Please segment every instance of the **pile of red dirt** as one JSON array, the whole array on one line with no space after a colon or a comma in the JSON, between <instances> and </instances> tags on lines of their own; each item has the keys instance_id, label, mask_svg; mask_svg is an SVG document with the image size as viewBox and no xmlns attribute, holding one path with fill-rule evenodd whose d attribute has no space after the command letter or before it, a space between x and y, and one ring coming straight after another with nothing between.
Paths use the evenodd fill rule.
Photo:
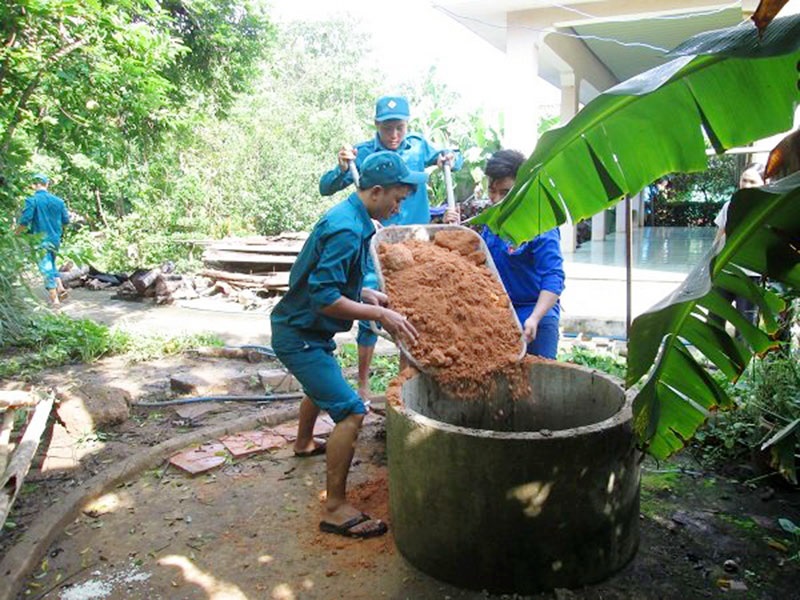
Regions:
<instances>
[{"instance_id":1,"label":"pile of red dirt","mask_svg":"<svg viewBox=\"0 0 800 600\"><path fill-rule=\"evenodd\" d=\"M376 555L392 554L396 551L389 516L388 470L384 467L370 469L370 475L367 480L354 486L348 492L348 500L373 518L381 520L389 525L389 533L383 536L366 539L350 538L316 532L308 542L315 550L328 553L335 558L332 564L334 568L325 575L332 576L338 574L351 574L355 569L362 568L374 569L376 565Z\"/></svg>"},{"instance_id":2,"label":"pile of red dirt","mask_svg":"<svg viewBox=\"0 0 800 600\"><path fill-rule=\"evenodd\" d=\"M486 264L486 258L480 246L480 240L472 231L444 230L437 232L432 242L411 240L393 244L383 243L377 249L390 308L406 316L419 333L419 343L408 349L423 371L433 375L443 390L451 396L467 400L475 400L492 396L498 375L503 375L509 381L512 396L519 398L530 394L526 370L520 361L521 346L520 333L511 304L501 284Z\"/></svg>"}]
</instances>

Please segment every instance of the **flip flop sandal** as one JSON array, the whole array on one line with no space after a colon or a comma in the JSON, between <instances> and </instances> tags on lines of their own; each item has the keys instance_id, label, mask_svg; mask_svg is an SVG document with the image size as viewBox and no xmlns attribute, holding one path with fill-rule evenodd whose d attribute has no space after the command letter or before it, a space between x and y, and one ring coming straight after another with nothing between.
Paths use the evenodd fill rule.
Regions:
<instances>
[{"instance_id":1,"label":"flip flop sandal","mask_svg":"<svg viewBox=\"0 0 800 600\"><path fill-rule=\"evenodd\" d=\"M312 450L307 452L294 452L295 457L303 458L315 456L322 455L326 453L326 443L321 443Z\"/></svg>"},{"instance_id":2,"label":"flip flop sandal","mask_svg":"<svg viewBox=\"0 0 800 600\"><path fill-rule=\"evenodd\" d=\"M383 522L379 520L375 520L380 526L373 529L361 531L352 531L353 528L365 522L374 520L370 516L365 513L361 513L361 515L353 518L340 525L336 525L325 521L320 522L319 527L322 532L335 534L346 537L365 539L384 535L388 530L388 526Z\"/></svg>"}]
</instances>

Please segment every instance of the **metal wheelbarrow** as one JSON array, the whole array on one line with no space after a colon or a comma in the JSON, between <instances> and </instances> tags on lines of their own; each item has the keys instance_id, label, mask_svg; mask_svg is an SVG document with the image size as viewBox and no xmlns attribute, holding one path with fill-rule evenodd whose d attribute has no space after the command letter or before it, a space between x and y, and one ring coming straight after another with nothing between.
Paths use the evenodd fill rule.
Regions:
<instances>
[{"instance_id":1,"label":"metal wheelbarrow","mask_svg":"<svg viewBox=\"0 0 800 600\"><path fill-rule=\"evenodd\" d=\"M381 292L386 293L386 283L377 248L382 244L393 244L400 243L410 240L418 240L432 243L437 231L458 231L463 232L474 237L486 258L485 265L492 273L504 292L507 292L489 251L482 237L471 229L457 225L438 224L434 225L393 226L381 228L375 233L370 243L370 253L375 269ZM371 321L371 328L377 334L397 344L401 351L414 366L422 372L431 374L431 369L423 367L415 358L412 352L402 340L395 340L375 323ZM520 348L519 361L523 359L527 350L527 345L521 325L515 311L509 301L509 309L520 335Z\"/></svg>"}]
</instances>

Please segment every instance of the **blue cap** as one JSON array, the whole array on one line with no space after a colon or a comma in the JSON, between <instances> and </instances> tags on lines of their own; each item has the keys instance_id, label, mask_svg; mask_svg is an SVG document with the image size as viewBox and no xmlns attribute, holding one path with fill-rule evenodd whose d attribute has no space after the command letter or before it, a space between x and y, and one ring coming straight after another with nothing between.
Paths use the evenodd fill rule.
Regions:
<instances>
[{"instance_id":1,"label":"blue cap","mask_svg":"<svg viewBox=\"0 0 800 600\"><path fill-rule=\"evenodd\" d=\"M50 180L49 177L41 173L37 173L32 176L32 180L35 182L45 184L49 184Z\"/></svg>"},{"instance_id":2,"label":"blue cap","mask_svg":"<svg viewBox=\"0 0 800 600\"><path fill-rule=\"evenodd\" d=\"M427 181L427 174L423 172L410 171L403 160L397 153L389 151L381 151L369 155L362 164L360 170L360 189L368 189L374 186L388 187L393 185L404 184L414 187L423 184Z\"/></svg>"},{"instance_id":3,"label":"blue cap","mask_svg":"<svg viewBox=\"0 0 800 600\"><path fill-rule=\"evenodd\" d=\"M408 101L404 97L396 96L385 96L378 99L376 105L375 122L381 122L391 120L401 120L408 121L410 117Z\"/></svg>"}]
</instances>

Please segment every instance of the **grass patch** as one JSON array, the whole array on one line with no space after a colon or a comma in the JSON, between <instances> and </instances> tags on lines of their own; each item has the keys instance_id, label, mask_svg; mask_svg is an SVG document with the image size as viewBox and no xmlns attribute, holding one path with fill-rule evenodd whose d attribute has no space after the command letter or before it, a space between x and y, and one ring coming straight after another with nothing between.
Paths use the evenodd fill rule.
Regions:
<instances>
[{"instance_id":1,"label":"grass patch","mask_svg":"<svg viewBox=\"0 0 800 600\"><path fill-rule=\"evenodd\" d=\"M655 517L671 513L679 508L679 501L671 498L681 482L682 475L679 471L656 472L642 469L641 474L640 499L640 512L648 517Z\"/></svg>"},{"instance_id":2,"label":"grass patch","mask_svg":"<svg viewBox=\"0 0 800 600\"><path fill-rule=\"evenodd\" d=\"M757 524L752 518L739 516L726 513L718 513L717 517L721 520L751 535L756 535L760 536L762 530L760 525Z\"/></svg>"},{"instance_id":3,"label":"grass patch","mask_svg":"<svg viewBox=\"0 0 800 600\"><path fill-rule=\"evenodd\" d=\"M572 346L566 351L560 352L557 358L560 361L569 362L591 368L624 380L627 366L626 361L623 357L604 352L598 352L576 346Z\"/></svg>"},{"instance_id":4,"label":"grass patch","mask_svg":"<svg viewBox=\"0 0 800 600\"><path fill-rule=\"evenodd\" d=\"M201 345L223 345L217 336L205 334L177 336L137 335L123 329L111 328L87 319L75 319L59 314L46 314L32 321L29 327L11 339L0 349L4 357L0 365L0 377L14 377L29 378L44 369L78 363L90 363L105 356L114 355L126 355L133 361L141 361L179 353L187 349Z\"/></svg>"},{"instance_id":5,"label":"grass patch","mask_svg":"<svg viewBox=\"0 0 800 600\"><path fill-rule=\"evenodd\" d=\"M372 393L381 394L385 393L389 383L398 375L399 369L399 360L397 355L384 355L374 354L371 365L370 386ZM356 344L348 343L340 345L337 352L340 364L343 369L358 367L358 352Z\"/></svg>"}]
</instances>

